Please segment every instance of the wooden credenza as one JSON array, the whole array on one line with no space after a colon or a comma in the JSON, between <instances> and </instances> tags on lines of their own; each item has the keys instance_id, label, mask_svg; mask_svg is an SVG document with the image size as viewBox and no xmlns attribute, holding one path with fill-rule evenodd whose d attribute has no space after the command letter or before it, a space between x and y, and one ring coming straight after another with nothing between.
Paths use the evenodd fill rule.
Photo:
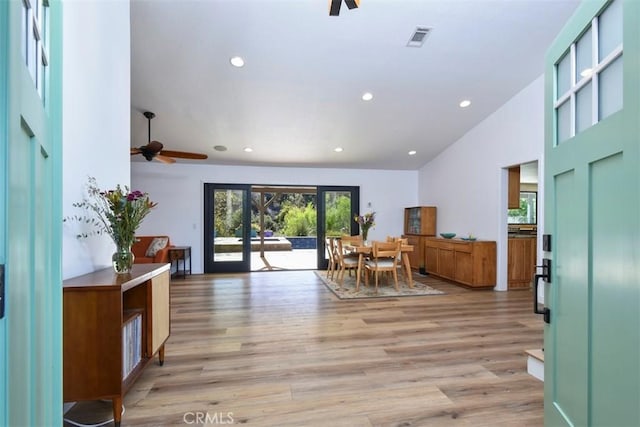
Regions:
<instances>
[{"instance_id":1,"label":"wooden credenza","mask_svg":"<svg viewBox=\"0 0 640 427\"><path fill-rule=\"evenodd\" d=\"M120 426L123 396L157 353L160 365L164 364L164 345L170 334L169 264L134 264L131 274L117 275L109 268L63 281L63 398L65 402L105 399L112 399L115 425ZM139 332L136 340L131 339L129 324L132 319L136 320ZM138 364L132 364L129 360L139 360Z\"/></svg>"},{"instance_id":2,"label":"wooden credenza","mask_svg":"<svg viewBox=\"0 0 640 427\"><path fill-rule=\"evenodd\" d=\"M459 239L448 239L432 237L425 237L425 266L428 273L438 276L472 287L493 287L496 283L496 241L466 241Z\"/></svg>"}]
</instances>

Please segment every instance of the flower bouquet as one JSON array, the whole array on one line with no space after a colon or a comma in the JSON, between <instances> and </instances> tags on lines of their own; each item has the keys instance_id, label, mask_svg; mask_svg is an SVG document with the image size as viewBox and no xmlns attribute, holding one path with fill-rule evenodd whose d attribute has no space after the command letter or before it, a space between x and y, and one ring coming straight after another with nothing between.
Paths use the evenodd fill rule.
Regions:
<instances>
[{"instance_id":1,"label":"flower bouquet","mask_svg":"<svg viewBox=\"0 0 640 427\"><path fill-rule=\"evenodd\" d=\"M375 212L370 212L363 215L354 215L354 219L359 225L361 230L363 241L368 241L368 235L369 229L375 225Z\"/></svg>"},{"instance_id":2,"label":"flower bouquet","mask_svg":"<svg viewBox=\"0 0 640 427\"><path fill-rule=\"evenodd\" d=\"M115 190L101 191L97 185L95 178L89 176L88 188L88 197L72 206L93 212L94 216L76 216L65 218L65 220L75 220L92 225L95 229L89 232L84 232L76 236L80 238L85 238L91 235L109 234L117 248L112 259L115 273L128 273L133 263L133 255L130 250L135 238L135 233L142 221L157 204L149 200L149 194L138 191L130 191L128 187L117 185Z\"/></svg>"}]
</instances>

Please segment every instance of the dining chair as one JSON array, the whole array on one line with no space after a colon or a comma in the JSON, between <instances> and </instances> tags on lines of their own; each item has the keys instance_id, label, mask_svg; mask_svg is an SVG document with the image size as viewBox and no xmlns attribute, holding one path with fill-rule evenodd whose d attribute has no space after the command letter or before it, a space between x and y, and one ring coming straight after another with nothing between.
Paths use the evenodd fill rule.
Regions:
<instances>
[{"instance_id":1,"label":"dining chair","mask_svg":"<svg viewBox=\"0 0 640 427\"><path fill-rule=\"evenodd\" d=\"M379 274L381 272L391 272L393 276L396 291L399 291L397 273L398 257L400 252L401 242L399 241L391 242L373 241L372 254L370 259L365 262L365 269L366 273L364 282L368 284L369 271L375 273L375 285L376 293L378 292Z\"/></svg>"},{"instance_id":2,"label":"dining chair","mask_svg":"<svg viewBox=\"0 0 640 427\"><path fill-rule=\"evenodd\" d=\"M342 243L343 248L343 252L346 256L351 257L358 257L358 254L352 249L345 247L349 246L351 247L356 246L360 246L364 243L361 235L342 235L340 239Z\"/></svg>"},{"instance_id":3,"label":"dining chair","mask_svg":"<svg viewBox=\"0 0 640 427\"><path fill-rule=\"evenodd\" d=\"M326 277L333 280L335 272L339 266L336 258L335 251L335 237L327 237L325 240L325 245L327 250L328 256L328 265L326 273Z\"/></svg>"},{"instance_id":4,"label":"dining chair","mask_svg":"<svg viewBox=\"0 0 640 427\"><path fill-rule=\"evenodd\" d=\"M358 265L358 257L348 256L344 254L343 245L342 239L334 239L335 244L334 249L334 255L338 261L339 267L337 278L341 290L344 282L344 274L348 269L350 274L352 269L357 271Z\"/></svg>"}]
</instances>

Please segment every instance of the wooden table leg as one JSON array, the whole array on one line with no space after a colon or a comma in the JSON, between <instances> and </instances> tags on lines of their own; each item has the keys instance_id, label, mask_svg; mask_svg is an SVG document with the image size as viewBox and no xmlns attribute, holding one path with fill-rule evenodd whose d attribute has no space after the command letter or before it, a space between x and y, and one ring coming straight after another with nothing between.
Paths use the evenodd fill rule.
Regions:
<instances>
[{"instance_id":1,"label":"wooden table leg","mask_svg":"<svg viewBox=\"0 0 640 427\"><path fill-rule=\"evenodd\" d=\"M356 281L356 292L360 291L359 290L360 280L362 268L363 260L364 257L362 253L359 253L358 258L357 276Z\"/></svg>"},{"instance_id":2,"label":"wooden table leg","mask_svg":"<svg viewBox=\"0 0 640 427\"><path fill-rule=\"evenodd\" d=\"M123 397L119 396L118 397L114 397L112 400L113 413L114 419L114 423L115 427L119 427L121 423L122 409L122 398Z\"/></svg>"},{"instance_id":3,"label":"wooden table leg","mask_svg":"<svg viewBox=\"0 0 640 427\"><path fill-rule=\"evenodd\" d=\"M407 280L410 288L413 288L412 273L409 258L407 253L403 251L402 256L402 258L403 264L405 268L407 277Z\"/></svg>"}]
</instances>

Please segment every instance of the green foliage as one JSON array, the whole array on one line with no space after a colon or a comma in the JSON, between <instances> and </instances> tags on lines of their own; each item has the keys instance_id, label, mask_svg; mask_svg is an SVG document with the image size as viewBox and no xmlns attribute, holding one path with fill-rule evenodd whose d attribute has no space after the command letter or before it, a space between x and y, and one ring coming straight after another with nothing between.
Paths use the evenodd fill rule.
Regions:
<instances>
[{"instance_id":1,"label":"green foliage","mask_svg":"<svg viewBox=\"0 0 640 427\"><path fill-rule=\"evenodd\" d=\"M339 236L342 234L350 234L351 208L351 201L349 196L339 195L335 199L326 201L326 236Z\"/></svg>"},{"instance_id":2,"label":"green foliage","mask_svg":"<svg viewBox=\"0 0 640 427\"><path fill-rule=\"evenodd\" d=\"M315 207L310 202L306 207L302 208L288 203L281 212L284 219L284 223L283 234L290 236L306 236L315 234L316 226L317 223L316 218L317 216Z\"/></svg>"}]
</instances>

